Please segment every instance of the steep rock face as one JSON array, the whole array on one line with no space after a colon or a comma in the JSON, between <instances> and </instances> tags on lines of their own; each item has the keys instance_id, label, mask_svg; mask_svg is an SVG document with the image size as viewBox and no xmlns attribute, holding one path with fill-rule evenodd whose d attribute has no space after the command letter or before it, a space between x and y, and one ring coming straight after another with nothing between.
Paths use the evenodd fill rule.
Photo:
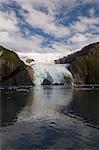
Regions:
<instances>
[{"instance_id":1,"label":"steep rock face","mask_svg":"<svg viewBox=\"0 0 99 150\"><path fill-rule=\"evenodd\" d=\"M51 85L52 84L51 81L47 80L49 79L44 79L43 83L40 85Z\"/></svg>"},{"instance_id":2,"label":"steep rock face","mask_svg":"<svg viewBox=\"0 0 99 150\"><path fill-rule=\"evenodd\" d=\"M0 47L0 85L3 86L15 86L30 85L34 84L32 82L32 75L31 77L32 72L31 74L32 69L24 64L19 58L17 54L14 52L4 48L1 45Z\"/></svg>"},{"instance_id":3,"label":"steep rock face","mask_svg":"<svg viewBox=\"0 0 99 150\"><path fill-rule=\"evenodd\" d=\"M91 44L83 48L82 50L68 56L55 61L57 63L68 63L70 64L69 69L72 73L74 78L74 82L77 84L99 84L99 42L93 44Z\"/></svg>"}]
</instances>

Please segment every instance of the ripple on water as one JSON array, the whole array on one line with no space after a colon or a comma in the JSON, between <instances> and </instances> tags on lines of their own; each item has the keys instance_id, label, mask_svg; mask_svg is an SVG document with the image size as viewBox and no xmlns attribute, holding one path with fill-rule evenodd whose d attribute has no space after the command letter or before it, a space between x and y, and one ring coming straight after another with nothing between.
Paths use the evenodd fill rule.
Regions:
<instances>
[{"instance_id":1,"label":"ripple on water","mask_svg":"<svg viewBox=\"0 0 99 150\"><path fill-rule=\"evenodd\" d=\"M1 148L5 150L15 149L15 150L19 149L23 150L32 149L84 149L99 150L99 130L97 127L99 124L99 113L98 109L99 103L98 99L99 95L99 92L95 91L73 91L73 89L67 89L60 86L58 87L32 87L34 88L27 91L22 90L10 92L6 91L6 95L3 89L1 95L2 110L1 117L2 121L1 134L2 140L1 144ZM7 98L10 97L10 100ZM6 124L9 122L10 124Z\"/></svg>"}]
</instances>

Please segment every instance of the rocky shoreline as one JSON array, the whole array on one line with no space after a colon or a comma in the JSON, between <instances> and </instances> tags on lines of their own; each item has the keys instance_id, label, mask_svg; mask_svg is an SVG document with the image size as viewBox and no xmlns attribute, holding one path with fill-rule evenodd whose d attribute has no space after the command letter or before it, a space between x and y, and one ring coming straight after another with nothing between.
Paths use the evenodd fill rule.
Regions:
<instances>
[{"instance_id":1,"label":"rocky shoreline","mask_svg":"<svg viewBox=\"0 0 99 150\"><path fill-rule=\"evenodd\" d=\"M73 87L76 88L84 88L97 89L99 88L99 84L74 84Z\"/></svg>"}]
</instances>

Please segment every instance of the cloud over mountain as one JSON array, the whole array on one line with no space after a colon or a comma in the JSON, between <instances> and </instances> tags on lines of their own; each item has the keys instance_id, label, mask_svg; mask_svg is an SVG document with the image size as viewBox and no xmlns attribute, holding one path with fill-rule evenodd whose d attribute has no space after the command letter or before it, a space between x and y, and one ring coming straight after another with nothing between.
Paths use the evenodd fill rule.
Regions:
<instances>
[{"instance_id":1,"label":"cloud over mountain","mask_svg":"<svg viewBox=\"0 0 99 150\"><path fill-rule=\"evenodd\" d=\"M79 2L76 0L46 0L17 0L0 0L0 44L17 51L30 52L38 52L42 53L51 52L55 52L53 53L60 52L65 53L69 51L70 50L77 50L86 45L86 44L90 44L90 43L99 41L99 1L97 0L86 0L88 1L79 0Z\"/></svg>"}]
</instances>

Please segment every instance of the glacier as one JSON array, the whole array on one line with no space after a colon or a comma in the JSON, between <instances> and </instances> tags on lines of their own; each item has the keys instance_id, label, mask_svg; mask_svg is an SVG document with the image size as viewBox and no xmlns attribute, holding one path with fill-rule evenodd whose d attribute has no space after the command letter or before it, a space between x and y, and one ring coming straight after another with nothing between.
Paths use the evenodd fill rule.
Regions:
<instances>
[{"instance_id":1,"label":"glacier","mask_svg":"<svg viewBox=\"0 0 99 150\"><path fill-rule=\"evenodd\" d=\"M54 62L55 60L63 57L63 56L67 56L66 55L65 53L27 53L17 52L18 55L23 62L24 60L24 63L28 65L37 64L54 64ZM27 58L28 59L32 59L35 61L31 63L30 64L26 63Z\"/></svg>"},{"instance_id":2,"label":"glacier","mask_svg":"<svg viewBox=\"0 0 99 150\"><path fill-rule=\"evenodd\" d=\"M70 71L67 69L68 65L64 64L56 64L55 65L54 60L59 58L64 55L62 54L45 54L34 53L30 54L22 54L20 55L19 53L19 57L23 60L25 64L31 66L33 69L33 84L36 85L42 85L44 81L45 80L49 81L51 85L66 85L71 84L69 85L73 84L73 77ZM27 63L26 60L28 59L33 59L34 61L30 63Z\"/></svg>"},{"instance_id":3,"label":"glacier","mask_svg":"<svg viewBox=\"0 0 99 150\"><path fill-rule=\"evenodd\" d=\"M66 79L70 79L72 83L73 79L72 74L66 69L66 65L60 64L42 64L44 65L40 64L42 65L35 64L33 67L34 73L34 79L33 81L34 85L41 85L45 79L46 79L52 83L50 84L54 84L52 85L57 84L67 84Z\"/></svg>"}]
</instances>

